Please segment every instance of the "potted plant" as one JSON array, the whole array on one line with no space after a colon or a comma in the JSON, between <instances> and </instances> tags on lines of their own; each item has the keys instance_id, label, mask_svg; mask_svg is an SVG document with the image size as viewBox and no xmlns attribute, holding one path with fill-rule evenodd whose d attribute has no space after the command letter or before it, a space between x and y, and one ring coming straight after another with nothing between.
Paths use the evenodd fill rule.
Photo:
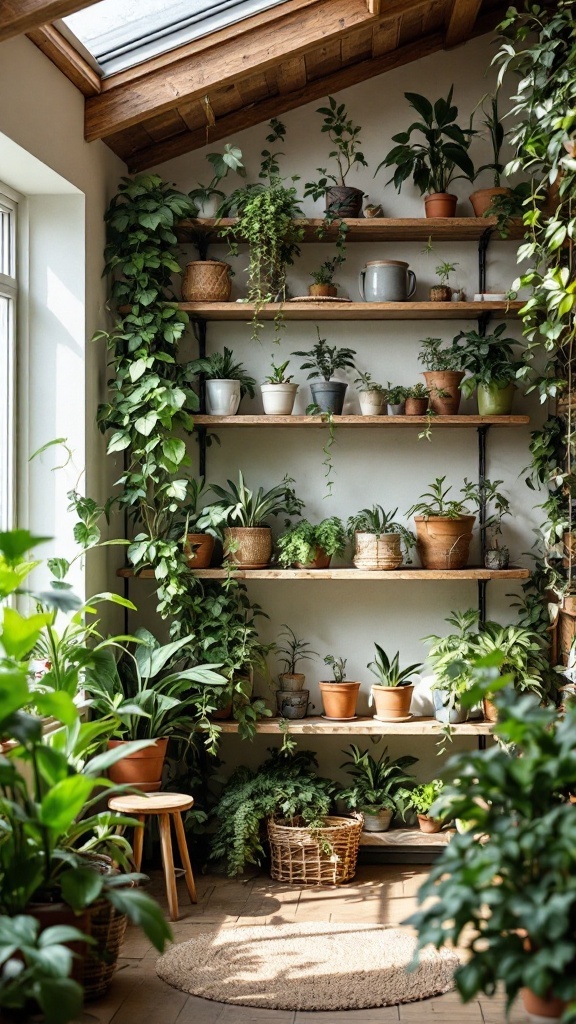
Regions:
<instances>
[{"instance_id":1,"label":"potted plant","mask_svg":"<svg viewBox=\"0 0 576 1024\"><path fill-rule=\"evenodd\" d=\"M194 569L204 569L210 566L214 548L214 537L208 533L195 530L198 520L202 514L202 510L199 506L200 499L205 490L204 480L189 479L187 493L188 501L180 507L180 515L175 524L175 529L182 540L184 554L189 568Z\"/></svg>"},{"instance_id":2,"label":"potted plant","mask_svg":"<svg viewBox=\"0 0 576 1024\"><path fill-rule=\"evenodd\" d=\"M453 85L446 99L440 98L433 104L423 96L415 93L405 93L405 97L422 120L413 122L408 130L392 137L396 144L378 166L375 173L382 167L396 167L391 180L399 193L404 182L411 176L421 195L426 193L425 206L427 217L454 217L456 212L457 196L448 193L449 184L458 177L464 177L470 180L474 177L474 167L468 152L474 130L460 127L457 123L458 109L452 102ZM411 142L413 133L419 133L424 139L420 142ZM455 174L458 169L462 171L461 175Z\"/></svg>"},{"instance_id":3,"label":"potted plant","mask_svg":"<svg viewBox=\"0 0 576 1024\"><path fill-rule=\"evenodd\" d=\"M280 660L284 667L284 671L278 675L282 690L296 692L302 690L305 680L305 674L296 672L297 664L303 660L310 660L314 657L318 657L318 653L311 649L308 642L296 636L293 630L284 623L282 629L285 631L279 634L280 643L276 645L276 653L282 656Z\"/></svg>"},{"instance_id":4,"label":"potted plant","mask_svg":"<svg viewBox=\"0 0 576 1024\"><path fill-rule=\"evenodd\" d=\"M177 735L189 740L193 727L193 714L198 698L198 691L205 687L225 687L226 678L216 670L220 665L208 664L185 667L185 649L189 648L192 637L186 636L164 646L146 629L140 628L135 631L135 645L125 647L118 661L109 646L99 653L85 671L85 687L97 716L112 719L117 723L109 739L109 749L120 749L133 740L149 740L153 745L126 755L109 769L110 778L116 783L130 784L146 792L160 789L169 736Z\"/></svg>"},{"instance_id":5,"label":"potted plant","mask_svg":"<svg viewBox=\"0 0 576 1024\"><path fill-rule=\"evenodd\" d=\"M441 779L434 779L429 782L416 786L410 791L409 800L409 806L416 813L421 831L428 834L438 833L442 828L444 819L434 817L429 814L430 809L442 792L444 784Z\"/></svg>"},{"instance_id":6,"label":"potted plant","mask_svg":"<svg viewBox=\"0 0 576 1024\"><path fill-rule=\"evenodd\" d=\"M309 295L315 297L333 297L337 295L337 287L333 282L334 275L345 259L341 252L339 252L330 260L324 261L317 270L310 273L314 283L308 286Z\"/></svg>"},{"instance_id":7,"label":"potted plant","mask_svg":"<svg viewBox=\"0 0 576 1024\"><path fill-rule=\"evenodd\" d=\"M225 144L223 153L213 153L207 154L206 158L213 168L213 176L209 184L205 186L200 184L189 192L189 196L196 208L196 217L215 218L226 195L217 187L227 176L230 171L235 171L242 178L246 177L246 171L242 161L243 157L240 149L229 144Z\"/></svg>"},{"instance_id":8,"label":"potted plant","mask_svg":"<svg viewBox=\"0 0 576 1024\"><path fill-rule=\"evenodd\" d=\"M436 719L443 724L457 724L466 721L468 714L467 708L461 702L462 696L470 690L473 684L472 666L477 656L476 652L478 615L476 610L470 609L464 612L455 611L445 620L455 628L455 632L445 636L431 634L423 639L429 645L428 662L434 674L432 693Z\"/></svg>"},{"instance_id":9,"label":"potted plant","mask_svg":"<svg viewBox=\"0 0 576 1024\"><path fill-rule=\"evenodd\" d=\"M364 831L375 832L387 831L394 814L405 811L414 779L406 770L417 762L417 757L406 756L391 760L386 747L377 760L367 750L361 751L355 744L351 744L349 750L344 751L348 759L341 765L353 779L352 785L340 792L340 798L345 800L351 808L360 810L364 816Z\"/></svg>"},{"instance_id":10,"label":"potted plant","mask_svg":"<svg viewBox=\"0 0 576 1024\"><path fill-rule=\"evenodd\" d=\"M334 97L328 96L329 107L318 108L317 112L324 116L322 132L327 133L332 147L329 157L336 161L336 171L330 174L324 167L316 169L322 177L316 182L305 183L304 197L311 196L315 200L325 197L327 211L340 219L360 217L364 195L363 190L346 185L347 178L352 168L367 167L367 163L360 149L361 143L359 137L361 130L349 117L344 103L338 104Z\"/></svg>"},{"instance_id":11,"label":"potted plant","mask_svg":"<svg viewBox=\"0 0 576 1024\"><path fill-rule=\"evenodd\" d=\"M411 507L407 514L415 517L418 552L424 569L461 569L467 565L472 532L476 516L469 512L468 504L473 503L478 507L479 500L478 486L465 479L464 484L460 489L461 499L449 497L452 487L443 487L446 477L437 478L422 495L422 500Z\"/></svg>"},{"instance_id":12,"label":"potted plant","mask_svg":"<svg viewBox=\"0 0 576 1024\"><path fill-rule=\"evenodd\" d=\"M310 351L296 351L291 354L307 359L300 368L311 370L306 379L313 380L321 377L321 383L311 383L312 402L323 412L327 412L341 416L347 388L347 383L331 379L337 371L349 368L354 369L353 358L357 352L347 347L339 348L327 345L327 340L320 337L320 329L317 327L318 340Z\"/></svg>"},{"instance_id":13,"label":"potted plant","mask_svg":"<svg viewBox=\"0 0 576 1024\"><path fill-rule=\"evenodd\" d=\"M300 515L304 503L296 495L292 485L293 479L286 476L281 484L275 486L266 491L261 486L256 493L245 485L243 474L239 470L238 483L228 480L228 489L214 484L210 489L217 497L216 501L206 506L197 526L224 538L225 553L231 564L244 568L265 568L269 563L272 551L271 529L266 522L273 516L284 515Z\"/></svg>"},{"instance_id":14,"label":"potted plant","mask_svg":"<svg viewBox=\"0 0 576 1024\"><path fill-rule=\"evenodd\" d=\"M488 513L483 525L485 540L484 562L486 569L499 570L507 568L509 561L509 550L507 546L500 543L502 532L502 521L503 517L510 514L510 504L507 498L498 491L498 487L503 481L485 481L483 495Z\"/></svg>"},{"instance_id":15,"label":"potted plant","mask_svg":"<svg viewBox=\"0 0 576 1024\"><path fill-rule=\"evenodd\" d=\"M346 659L327 654L323 662L332 668L333 676L333 681L320 681L319 685L324 706L325 718L335 720L353 720L356 716L356 703L361 682L345 680Z\"/></svg>"},{"instance_id":16,"label":"potted plant","mask_svg":"<svg viewBox=\"0 0 576 1024\"><path fill-rule=\"evenodd\" d=\"M464 371L462 367L462 358L457 348L453 344L449 347L443 347L443 339L429 337L422 340L419 360L426 368L423 374L430 392L429 402L430 410L439 415L457 415L460 405L461 397L460 384L464 376Z\"/></svg>"},{"instance_id":17,"label":"potted plant","mask_svg":"<svg viewBox=\"0 0 576 1024\"><path fill-rule=\"evenodd\" d=\"M403 386L393 385L389 381L386 386L387 408L387 415L394 416L404 415L406 395L407 389Z\"/></svg>"},{"instance_id":18,"label":"potted plant","mask_svg":"<svg viewBox=\"0 0 576 1024\"><path fill-rule=\"evenodd\" d=\"M265 415L288 416L292 413L299 385L293 382L293 376L285 374L289 363L288 359L278 367L272 361L272 373L266 377L264 382L261 386L261 391L264 410Z\"/></svg>"},{"instance_id":19,"label":"potted plant","mask_svg":"<svg viewBox=\"0 0 576 1024\"><path fill-rule=\"evenodd\" d=\"M376 708L375 717L378 721L388 722L393 721L406 721L411 717L410 708L414 685L411 681L412 676L421 670L422 666L419 662L400 670L399 653L398 651L391 660L381 646L375 643L376 653L375 659L367 665L371 672L376 676L378 683L372 685L370 703L374 702Z\"/></svg>"},{"instance_id":20,"label":"potted plant","mask_svg":"<svg viewBox=\"0 0 576 1024\"><path fill-rule=\"evenodd\" d=\"M189 368L192 373L200 373L204 375L206 386L206 400L207 410L210 415L223 416L236 415L242 397L247 394L253 399L255 392L256 381L245 372L243 364L234 362L234 353L225 346L223 353L216 352L209 356L190 361Z\"/></svg>"},{"instance_id":21,"label":"potted plant","mask_svg":"<svg viewBox=\"0 0 576 1024\"><path fill-rule=\"evenodd\" d=\"M576 708L559 719L555 709L540 708L532 696L519 697L506 690L498 696L499 722L496 731L502 743L487 755L470 751L451 759L445 774L448 782L439 801L442 814L474 823L474 830L455 835L433 867L419 894L419 902L427 904L405 922L417 930L421 948L430 943L439 949L448 943L467 952L454 977L459 994L466 1003L482 992L490 996L501 984L510 1006L521 992L526 1010L537 1020L571 1020L576 999L576 879L566 855L576 841L576 815L565 795L576 783L576 753L572 739L576 725ZM488 669L478 669L479 681L469 699L475 701L492 686ZM454 894L458 892L458 910L454 911ZM480 844L475 837L479 832L484 838ZM528 794L525 780L531 780Z\"/></svg>"},{"instance_id":22,"label":"potted plant","mask_svg":"<svg viewBox=\"0 0 576 1024\"><path fill-rule=\"evenodd\" d=\"M449 302L452 298L452 289L449 285L449 278L451 274L455 272L458 263L443 261L435 267L435 273L439 280L440 284L431 286L429 292L429 299L433 302Z\"/></svg>"},{"instance_id":23,"label":"potted plant","mask_svg":"<svg viewBox=\"0 0 576 1024\"><path fill-rule=\"evenodd\" d=\"M476 390L479 414L483 416L508 415L511 411L518 373L524 364L519 360L513 359L513 346L519 344L514 338L502 337L507 328L506 323L501 323L490 333L483 335L474 330L460 332L454 339L453 345L459 349L462 369L469 374L461 383L460 387L464 397L470 397Z\"/></svg>"},{"instance_id":24,"label":"potted plant","mask_svg":"<svg viewBox=\"0 0 576 1024\"><path fill-rule=\"evenodd\" d=\"M475 171L474 180L485 170L490 170L493 175L493 187L476 190L468 197L472 206L476 217L484 217L493 214L492 204L494 197L508 194L511 190L501 186L501 178L504 171L504 165L501 161L500 156L505 137L504 128L499 118L497 94L484 96L478 105L484 115L484 120L481 122L486 129L492 150L492 161L482 165ZM488 110L484 105L485 101L489 101Z\"/></svg>"},{"instance_id":25,"label":"potted plant","mask_svg":"<svg viewBox=\"0 0 576 1024\"><path fill-rule=\"evenodd\" d=\"M292 566L299 568L316 569L328 568L333 556L339 557L343 554L347 541L347 533L342 521L337 517L329 517L314 525L305 519L287 529L277 540L278 562L285 568Z\"/></svg>"},{"instance_id":26,"label":"potted plant","mask_svg":"<svg viewBox=\"0 0 576 1024\"><path fill-rule=\"evenodd\" d=\"M361 414L367 416L382 415L386 405L386 390L384 386L372 380L372 375L368 372L363 373L359 371L359 375L354 381L355 385L359 385L358 389Z\"/></svg>"},{"instance_id":27,"label":"potted plant","mask_svg":"<svg viewBox=\"0 0 576 1024\"><path fill-rule=\"evenodd\" d=\"M388 513L379 504L371 507L363 509L349 518L347 525L348 532L354 542L353 564L359 569L370 570L395 569L400 567L405 559L409 562L409 552L415 544L415 537L406 527L394 520L398 508Z\"/></svg>"},{"instance_id":28,"label":"potted plant","mask_svg":"<svg viewBox=\"0 0 576 1024\"><path fill-rule=\"evenodd\" d=\"M477 633L476 644L476 656L489 662L497 656L500 662L498 679L505 677L508 685L512 686L518 695L529 691L540 699L544 699L551 675L552 670L543 645L541 636L533 628L521 625L509 625L503 626L494 621L487 621ZM485 720L493 722L498 720L497 709L490 692L483 697L483 708Z\"/></svg>"},{"instance_id":29,"label":"potted plant","mask_svg":"<svg viewBox=\"0 0 576 1024\"><path fill-rule=\"evenodd\" d=\"M410 416L424 416L428 411L430 396L430 389L421 383L408 388L406 392L405 407L405 415Z\"/></svg>"}]
</instances>

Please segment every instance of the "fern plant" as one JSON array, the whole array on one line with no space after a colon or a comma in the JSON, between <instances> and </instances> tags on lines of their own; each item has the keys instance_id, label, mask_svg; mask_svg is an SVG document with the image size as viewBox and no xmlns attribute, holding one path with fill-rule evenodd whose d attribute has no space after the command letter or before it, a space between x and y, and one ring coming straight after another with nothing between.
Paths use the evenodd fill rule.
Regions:
<instances>
[{"instance_id":1,"label":"fern plant","mask_svg":"<svg viewBox=\"0 0 576 1024\"><path fill-rule=\"evenodd\" d=\"M338 795L353 809L365 810L369 813L376 813L382 809L389 809L395 813L405 809L414 781L413 777L405 771L419 760L409 755L393 760L389 757L387 748L384 749L377 761L367 750L361 751L355 744L351 744L349 750L342 751L347 755L347 760L341 765L353 779L353 784Z\"/></svg>"}]
</instances>

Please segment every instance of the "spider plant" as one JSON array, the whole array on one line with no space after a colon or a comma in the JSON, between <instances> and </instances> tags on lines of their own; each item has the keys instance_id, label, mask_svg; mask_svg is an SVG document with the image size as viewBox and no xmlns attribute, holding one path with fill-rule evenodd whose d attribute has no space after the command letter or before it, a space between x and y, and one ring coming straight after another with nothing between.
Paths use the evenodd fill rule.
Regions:
<instances>
[{"instance_id":1,"label":"spider plant","mask_svg":"<svg viewBox=\"0 0 576 1024\"><path fill-rule=\"evenodd\" d=\"M365 508L349 518L347 525L348 532L352 539L356 532L370 533L378 537L391 533L399 534L404 542L407 551L415 545L414 534L394 519L398 511L397 507L391 512L386 512L381 505L374 505L370 508Z\"/></svg>"},{"instance_id":2,"label":"spider plant","mask_svg":"<svg viewBox=\"0 0 576 1024\"><path fill-rule=\"evenodd\" d=\"M376 677L380 686L393 688L406 686L410 685L411 677L422 668L422 663L414 663L401 671L399 661L400 656L398 651L391 660L381 646L375 643L376 655L375 659L366 665Z\"/></svg>"},{"instance_id":3,"label":"spider plant","mask_svg":"<svg viewBox=\"0 0 576 1024\"><path fill-rule=\"evenodd\" d=\"M227 480L228 489L212 484L211 489L217 497L216 501L205 507L204 512L198 522L198 528L219 535L223 526L258 527L267 525L269 519L282 513L288 516L300 515L304 502L296 496L293 486L294 480L286 475L282 483L266 491L261 485L256 492L246 486L242 472L239 471L237 483Z\"/></svg>"}]
</instances>

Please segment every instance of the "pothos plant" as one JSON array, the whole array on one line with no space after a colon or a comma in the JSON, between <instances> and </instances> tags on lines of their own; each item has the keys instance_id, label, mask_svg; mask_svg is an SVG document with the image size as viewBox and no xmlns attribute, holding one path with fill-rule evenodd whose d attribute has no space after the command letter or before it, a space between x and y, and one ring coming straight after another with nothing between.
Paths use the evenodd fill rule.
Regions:
<instances>
[{"instance_id":1,"label":"pothos plant","mask_svg":"<svg viewBox=\"0 0 576 1024\"><path fill-rule=\"evenodd\" d=\"M518 249L518 261L530 260L531 266L514 282L514 288L529 288L529 296L520 312L526 341L525 365L520 375L531 382L527 390L537 390L543 403L564 393L559 415L550 417L539 436L532 441L533 465L529 480L550 490L542 506L546 519L542 533L549 543L558 539L558 532L572 531L576 475L573 470L574 444L573 388L576 290L573 241L576 225L573 197L576 185L576 109L574 101L574 82L576 74L576 42L573 31L576 3L572 0L562 0L549 8L530 2L523 11L511 6L500 26L500 48L493 61L499 65L499 83L513 75L518 79L511 116L515 122L508 137L515 154L505 169L506 175L521 173L530 180L530 193L523 203L524 240ZM571 553L566 571L558 573L558 566L550 565L550 583L559 593L576 590Z\"/></svg>"}]
</instances>

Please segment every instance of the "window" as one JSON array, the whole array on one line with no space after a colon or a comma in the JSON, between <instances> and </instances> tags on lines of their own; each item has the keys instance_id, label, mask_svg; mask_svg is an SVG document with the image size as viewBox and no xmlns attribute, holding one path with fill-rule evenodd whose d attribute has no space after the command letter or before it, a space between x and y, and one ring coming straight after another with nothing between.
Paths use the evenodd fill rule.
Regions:
<instances>
[{"instance_id":1,"label":"window","mask_svg":"<svg viewBox=\"0 0 576 1024\"><path fill-rule=\"evenodd\" d=\"M0 182L0 530L10 529L14 524L15 493L15 339L17 308L17 203L10 192Z\"/></svg>"}]
</instances>

